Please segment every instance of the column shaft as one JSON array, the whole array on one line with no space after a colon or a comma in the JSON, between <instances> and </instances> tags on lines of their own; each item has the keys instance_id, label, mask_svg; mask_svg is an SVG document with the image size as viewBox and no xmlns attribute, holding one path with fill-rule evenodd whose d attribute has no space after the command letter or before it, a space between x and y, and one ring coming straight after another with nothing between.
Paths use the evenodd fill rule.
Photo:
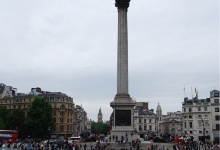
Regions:
<instances>
[{"instance_id":1,"label":"column shaft","mask_svg":"<svg viewBox=\"0 0 220 150\"><path fill-rule=\"evenodd\" d=\"M128 39L127 22L127 9L118 9L118 54L117 71L117 94L128 94Z\"/></svg>"}]
</instances>

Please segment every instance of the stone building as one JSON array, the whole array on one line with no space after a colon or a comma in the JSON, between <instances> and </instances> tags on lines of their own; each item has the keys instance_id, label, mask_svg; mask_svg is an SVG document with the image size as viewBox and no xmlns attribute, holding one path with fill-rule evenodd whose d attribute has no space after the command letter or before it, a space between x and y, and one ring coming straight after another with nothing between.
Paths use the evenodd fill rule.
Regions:
<instances>
[{"instance_id":1,"label":"stone building","mask_svg":"<svg viewBox=\"0 0 220 150\"><path fill-rule=\"evenodd\" d=\"M86 131L91 131L91 121L88 119L86 111L84 110L82 106L76 105L75 109L76 113L75 115L77 124L76 129L76 133L73 135L77 136L81 135L79 134Z\"/></svg>"},{"instance_id":2,"label":"stone building","mask_svg":"<svg viewBox=\"0 0 220 150\"><path fill-rule=\"evenodd\" d=\"M59 92L54 92L42 91L41 88L37 87L38 88L32 88L29 94L17 93L17 89L3 84L0 84L0 106L6 107L8 109L23 109L25 112L25 116L27 115L27 111L28 109L31 105L31 103L35 97L36 96L42 96L51 104L53 112L53 115L55 123L55 127L53 128L48 128L51 134L50 133L51 138L66 138L70 136L77 135L84 131L91 130L91 124L88 119L87 114L82 107L78 106L79 105L75 106L75 105L72 98L63 93Z\"/></svg>"},{"instance_id":3,"label":"stone building","mask_svg":"<svg viewBox=\"0 0 220 150\"><path fill-rule=\"evenodd\" d=\"M51 134L52 138L66 138L72 136L72 134L76 133L75 129L74 131L74 126L76 126L76 123L73 118L75 114L74 110L75 106L74 102L73 104L73 99L65 94L60 92L41 92L43 93L38 95L38 96L42 96L51 103L53 110L53 115L55 123L55 128L51 130Z\"/></svg>"},{"instance_id":4,"label":"stone building","mask_svg":"<svg viewBox=\"0 0 220 150\"><path fill-rule=\"evenodd\" d=\"M0 99L4 98L5 97L12 97L17 95L17 89L12 87L13 86L6 86L5 84L1 83L0 84Z\"/></svg>"},{"instance_id":5,"label":"stone building","mask_svg":"<svg viewBox=\"0 0 220 150\"><path fill-rule=\"evenodd\" d=\"M173 112L167 112L167 115L162 115L162 109L159 103L158 104L156 112L158 120L158 135L162 135L168 133L173 136L181 136L182 134L183 127L182 126L182 113L181 111Z\"/></svg>"},{"instance_id":6,"label":"stone building","mask_svg":"<svg viewBox=\"0 0 220 150\"><path fill-rule=\"evenodd\" d=\"M137 102L137 105L133 111L134 113L134 128L136 133L140 135L140 137L144 138L146 135L151 134L156 134L157 132L157 118L156 114L155 114L153 109L149 110L148 107L148 103L146 102Z\"/></svg>"},{"instance_id":7,"label":"stone building","mask_svg":"<svg viewBox=\"0 0 220 150\"><path fill-rule=\"evenodd\" d=\"M182 103L183 127L183 135L189 136L193 136L195 141L199 141L198 140L202 141L209 140L207 141L214 140L210 137L212 137L212 133L211 129L212 121L210 118L212 118L211 107L210 108L211 105L210 98L202 99L198 99L198 96L196 96L196 97L192 99L184 98L184 102Z\"/></svg>"},{"instance_id":8,"label":"stone building","mask_svg":"<svg viewBox=\"0 0 220 150\"><path fill-rule=\"evenodd\" d=\"M211 110L212 117L211 118L212 135L211 139L212 139L216 142L218 141L219 143L220 139L220 105L219 101L220 97L220 91L214 90L210 92L210 96Z\"/></svg>"}]
</instances>

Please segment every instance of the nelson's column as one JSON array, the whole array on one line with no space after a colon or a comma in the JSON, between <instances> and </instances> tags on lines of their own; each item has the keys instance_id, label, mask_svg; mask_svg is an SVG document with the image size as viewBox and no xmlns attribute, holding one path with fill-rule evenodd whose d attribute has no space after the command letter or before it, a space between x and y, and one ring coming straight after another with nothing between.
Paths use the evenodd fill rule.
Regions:
<instances>
[{"instance_id":1,"label":"nelson's column","mask_svg":"<svg viewBox=\"0 0 220 150\"><path fill-rule=\"evenodd\" d=\"M128 92L128 40L127 19L127 12L129 5L130 0L115 0L115 5L118 9L118 40L117 49L118 53L117 58L117 93L115 96L114 101L111 102L110 105L113 109L114 115L113 123L111 133L111 135L118 135L118 137L124 136L125 138L126 133L129 137L131 136L131 132L134 130L133 125L133 109L135 105L135 103L130 96ZM132 138L129 138L129 142L130 140Z\"/></svg>"}]
</instances>

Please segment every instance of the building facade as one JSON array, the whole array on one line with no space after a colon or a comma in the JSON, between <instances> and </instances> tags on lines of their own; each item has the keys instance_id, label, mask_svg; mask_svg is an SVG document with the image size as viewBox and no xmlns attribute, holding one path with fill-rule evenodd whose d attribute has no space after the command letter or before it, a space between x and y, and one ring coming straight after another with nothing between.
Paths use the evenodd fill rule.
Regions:
<instances>
[{"instance_id":1,"label":"building facade","mask_svg":"<svg viewBox=\"0 0 220 150\"><path fill-rule=\"evenodd\" d=\"M150 111L148 108L148 103L146 102L138 102L138 104L135 108L133 112L134 112L134 128L136 133L140 135L140 137L144 138L146 136L150 134L157 134L157 117L152 108Z\"/></svg>"},{"instance_id":2,"label":"building facade","mask_svg":"<svg viewBox=\"0 0 220 150\"><path fill-rule=\"evenodd\" d=\"M197 141L199 140L204 142L205 140L209 141L213 141L212 130L212 122L210 118L212 118L211 107L210 108L211 105L210 98L204 99L198 99L197 95L196 97L192 99L184 98L184 102L182 103L183 121L183 135L188 136L192 136L196 142Z\"/></svg>"},{"instance_id":3,"label":"building facade","mask_svg":"<svg viewBox=\"0 0 220 150\"><path fill-rule=\"evenodd\" d=\"M26 117L27 115L27 111L31 106L32 101L33 101L36 96L41 96L45 98L51 105L52 106L53 116L55 124L55 128L51 128L49 127L48 129L50 133L50 138L58 138L63 139L74 135L78 135L82 132L89 130L91 130L91 124L87 116L87 114L82 107L78 106L79 105L75 106L75 105L72 98L63 93L59 92L54 92L42 91L41 88L37 87L38 88L32 88L30 92L27 94L21 93L17 93L17 89L3 84L0 84L0 106L6 107L8 109L20 109L24 110L25 114Z\"/></svg>"},{"instance_id":4,"label":"building facade","mask_svg":"<svg viewBox=\"0 0 220 150\"><path fill-rule=\"evenodd\" d=\"M210 96L211 110L212 118L211 116L211 121L212 135L211 139L213 139L213 141L218 142L220 141L220 102L219 104L220 96L220 91L214 90L210 92Z\"/></svg>"},{"instance_id":5,"label":"building facade","mask_svg":"<svg viewBox=\"0 0 220 150\"><path fill-rule=\"evenodd\" d=\"M17 95L17 89L12 87L13 86L6 86L5 84L1 83L0 84L0 99L4 98L5 97L13 97Z\"/></svg>"}]
</instances>

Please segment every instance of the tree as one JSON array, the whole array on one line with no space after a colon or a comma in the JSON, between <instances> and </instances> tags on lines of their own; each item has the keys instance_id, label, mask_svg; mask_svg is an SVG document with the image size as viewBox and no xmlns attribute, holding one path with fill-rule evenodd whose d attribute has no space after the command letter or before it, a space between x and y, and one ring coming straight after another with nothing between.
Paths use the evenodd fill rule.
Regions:
<instances>
[{"instance_id":1,"label":"tree","mask_svg":"<svg viewBox=\"0 0 220 150\"><path fill-rule=\"evenodd\" d=\"M108 135L106 134L110 131L110 127L109 124L101 123L103 122L99 122L95 123L97 122L92 122L91 127L92 133L97 134L103 134Z\"/></svg>"},{"instance_id":2,"label":"tree","mask_svg":"<svg viewBox=\"0 0 220 150\"><path fill-rule=\"evenodd\" d=\"M10 110L7 119L8 117L7 121L8 119L7 123L8 121L8 128L6 129L17 130L18 130L19 134L19 138L22 138L24 136L25 128L25 112L23 110L19 109L13 109L15 110Z\"/></svg>"},{"instance_id":3,"label":"tree","mask_svg":"<svg viewBox=\"0 0 220 150\"><path fill-rule=\"evenodd\" d=\"M6 129L5 128L5 126L1 117L0 118L0 130Z\"/></svg>"},{"instance_id":4,"label":"tree","mask_svg":"<svg viewBox=\"0 0 220 150\"><path fill-rule=\"evenodd\" d=\"M52 128L54 125L52 111L52 107L51 105L45 98L41 97L35 97L32 103L31 102L31 106L28 110L27 114L26 125L28 133L31 137L42 138L44 134L49 132L48 129L48 128Z\"/></svg>"},{"instance_id":5,"label":"tree","mask_svg":"<svg viewBox=\"0 0 220 150\"><path fill-rule=\"evenodd\" d=\"M102 134L107 135L109 133L110 129L110 125L108 124L103 124L103 126L101 132Z\"/></svg>"},{"instance_id":6,"label":"tree","mask_svg":"<svg viewBox=\"0 0 220 150\"><path fill-rule=\"evenodd\" d=\"M8 121L7 117L8 118L9 109L8 111L7 108L2 106L0 106L0 114L2 121L2 122L4 129L7 129L7 125L9 125Z\"/></svg>"}]
</instances>

